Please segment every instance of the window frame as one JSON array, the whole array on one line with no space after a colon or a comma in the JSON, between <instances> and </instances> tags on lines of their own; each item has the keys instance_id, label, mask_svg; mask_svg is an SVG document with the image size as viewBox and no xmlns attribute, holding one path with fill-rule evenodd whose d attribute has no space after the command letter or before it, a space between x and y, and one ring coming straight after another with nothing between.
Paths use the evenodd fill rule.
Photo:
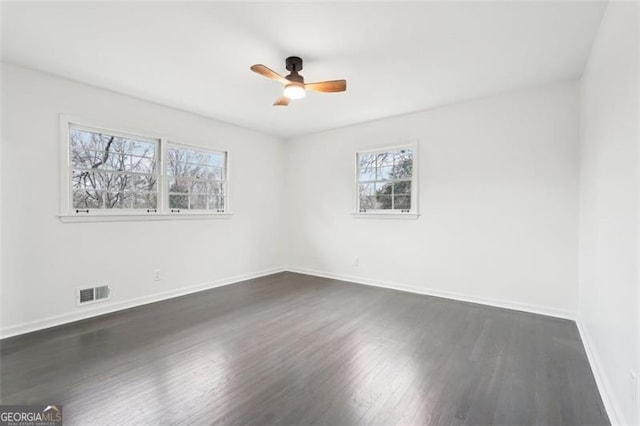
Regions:
<instances>
[{"instance_id":1,"label":"window frame","mask_svg":"<svg viewBox=\"0 0 640 426\"><path fill-rule=\"evenodd\" d=\"M419 217L418 186L418 141L411 141L413 142L403 144L371 149L359 150L355 151L355 186L354 190L355 194L355 212L351 214L356 218L379 218L394 219L398 218L409 219L416 219ZM360 156L397 151L403 149L411 149L413 153L413 157L411 183L411 207L408 211L402 212L401 209L370 209L366 211L361 211L360 206L360 194L359 190L360 184Z\"/></svg>"},{"instance_id":2,"label":"window frame","mask_svg":"<svg viewBox=\"0 0 640 426\"><path fill-rule=\"evenodd\" d=\"M73 206L73 182L71 178L73 170L71 163L70 132L72 127L83 131L92 132L103 132L111 136L134 139L144 142L150 142L155 144L155 151L156 171L155 175L157 180L157 194L156 209L117 208L109 209L104 208L100 209L87 209L90 211L99 212L104 215L144 215L152 213L144 210L156 210L156 213L161 210L161 192L160 183L162 178L160 153L161 143L161 139L138 135L138 134L106 129L102 127L92 126L69 121L67 129L67 142L65 157L66 164L62 165L66 170L66 190L67 194L66 207L67 211L72 214L87 214L84 209L79 209ZM109 170L103 170L109 174Z\"/></svg>"},{"instance_id":3,"label":"window frame","mask_svg":"<svg viewBox=\"0 0 640 426\"><path fill-rule=\"evenodd\" d=\"M163 167L166 166L167 152L170 146L208 153L224 154L225 161L224 172L224 197L224 211L220 212L209 209L185 209L175 212L171 208L169 204L169 182L170 176L166 173L162 173L162 184L163 190L162 197L166 212L173 215L185 214L198 215L223 214L227 213L229 204L228 196L229 190L229 151L225 150L206 148L182 143L174 142L173 139L167 139L162 148L162 155L165 160Z\"/></svg>"},{"instance_id":4,"label":"window frame","mask_svg":"<svg viewBox=\"0 0 640 426\"><path fill-rule=\"evenodd\" d=\"M126 130L118 126L101 124L60 113L60 134L59 139L60 145L58 166L59 170L60 205L58 217L63 222L96 222L161 220L184 219L220 219L233 217L230 211L231 202L229 180L230 150L222 147L210 148L200 144L192 144L172 141L185 139L131 130ZM156 209L135 209L131 208L123 209L78 209L73 207L72 203L73 197L70 134L71 127L93 132L103 132L113 136L137 139L146 142L156 142L156 169L158 196ZM225 153L225 208L223 212L200 209L176 211L172 212L168 204L168 178L166 172L166 162L167 148L170 145L207 152Z\"/></svg>"}]
</instances>

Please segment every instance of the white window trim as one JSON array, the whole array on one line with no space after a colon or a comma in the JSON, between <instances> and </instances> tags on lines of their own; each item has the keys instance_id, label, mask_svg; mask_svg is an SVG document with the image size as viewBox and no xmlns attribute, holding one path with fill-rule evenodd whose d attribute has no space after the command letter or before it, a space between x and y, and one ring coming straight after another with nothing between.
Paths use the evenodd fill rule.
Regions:
<instances>
[{"instance_id":1,"label":"white window trim","mask_svg":"<svg viewBox=\"0 0 640 426\"><path fill-rule=\"evenodd\" d=\"M88 214L84 216L76 215L58 215L59 219L64 223L110 222L152 221L186 220L231 219L234 215L231 213L180 213L178 214L174 213L164 214L166 213L132 214Z\"/></svg>"},{"instance_id":2,"label":"white window trim","mask_svg":"<svg viewBox=\"0 0 640 426\"><path fill-rule=\"evenodd\" d=\"M388 213L378 213L378 211L373 212L360 212L351 214L354 219L391 219L410 220L414 220L419 218L420 214L416 213L407 212L403 213L392 212Z\"/></svg>"},{"instance_id":3,"label":"white window trim","mask_svg":"<svg viewBox=\"0 0 640 426\"><path fill-rule=\"evenodd\" d=\"M419 217L418 182L418 151L419 141L415 140L410 143L379 148L363 150L359 150L355 152L355 177L354 182L355 204L355 211L350 215L355 219L416 219ZM409 212L401 212L397 210L371 210L364 212L360 212L359 182L359 154L372 154L411 148L413 152L413 159L411 183L411 208Z\"/></svg>"},{"instance_id":4,"label":"white window trim","mask_svg":"<svg viewBox=\"0 0 640 426\"><path fill-rule=\"evenodd\" d=\"M232 217L229 178L230 156L230 150L220 147L213 149L200 144L189 144L172 142L183 138L153 135L148 132L125 130L118 126L105 125L65 114L60 114L60 127L59 172L60 204L58 218L64 223L101 222L145 221L209 219L228 219ZM157 208L155 212L148 212L143 209L96 209L78 212L71 205L70 155L69 130L72 125L78 128L94 131L102 130L116 136L135 137L145 140L158 142L158 154L159 186ZM226 153L226 175L225 212L212 212L205 210L184 210L180 212L170 212L168 208L168 180L165 173L166 147L170 144L200 150Z\"/></svg>"}]
</instances>

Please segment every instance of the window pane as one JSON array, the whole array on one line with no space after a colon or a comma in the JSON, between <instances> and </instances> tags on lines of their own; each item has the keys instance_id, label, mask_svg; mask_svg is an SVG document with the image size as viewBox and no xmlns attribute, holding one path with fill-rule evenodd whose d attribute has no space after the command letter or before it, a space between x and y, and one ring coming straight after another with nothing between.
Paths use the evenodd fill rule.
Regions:
<instances>
[{"instance_id":1,"label":"window pane","mask_svg":"<svg viewBox=\"0 0 640 426\"><path fill-rule=\"evenodd\" d=\"M86 172L74 171L72 174L72 183L74 188L79 189L92 189L96 190L109 189L112 184L115 188L114 178L115 179L113 174L104 172Z\"/></svg>"},{"instance_id":2,"label":"window pane","mask_svg":"<svg viewBox=\"0 0 640 426\"><path fill-rule=\"evenodd\" d=\"M393 176L393 166L384 166L386 167L381 167L377 169L377 173L376 180L391 180Z\"/></svg>"},{"instance_id":3,"label":"window pane","mask_svg":"<svg viewBox=\"0 0 640 426\"><path fill-rule=\"evenodd\" d=\"M129 156L123 153L118 153L111 151L98 152L98 157L96 163L93 164L91 168L96 169L100 169L118 171L129 171L131 162Z\"/></svg>"},{"instance_id":4,"label":"window pane","mask_svg":"<svg viewBox=\"0 0 640 426\"><path fill-rule=\"evenodd\" d=\"M190 192L194 194L207 194L208 192L208 182L194 181L191 186L191 190Z\"/></svg>"},{"instance_id":5,"label":"window pane","mask_svg":"<svg viewBox=\"0 0 640 426\"><path fill-rule=\"evenodd\" d=\"M193 178L206 178L207 167L205 165L189 163L184 163L181 171L183 176L187 176Z\"/></svg>"},{"instance_id":6,"label":"window pane","mask_svg":"<svg viewBox=\"0 0 640 426\"><path fill-rule=\"evenodd\" d=\"M73 168L92 169L94 165L99 163L101 157L100 152L89 149L73 149L71 153L71 164Z\"/></svg>"},{"instance_id":7,"label":"window pane","mask_svg":"<svg viewBox=\"0 0 640 426\"><path fill-rule=\"evenodd\" d=\"M211 153L208 158L208 162L207 162L209 166L213 166L221 168L225 168L225 158L224 154L218 153Z\"/></svg>"},{"instance_id":8,"label":"window pane","mask_svg":"<svg viewBox=\"0 0 640 426\"><path fill-rule=\"evenodd\" d=\"M411 181L403 181L399 182L396 182L392 185L394 185L394 194L410 194L411 192Z\"/></svg>"},{"instance_id":9,"label":"window pane","mask_svg":"<svg viewBox=\"0 0 640 426\"><path fill-rule=\"evenodd\" d=\"M373 183L367 183L365 184L360 184L359 187L359 195L362 196L370 196L375 195L375 184Z\"/></svg>"},{"instance_id":10,"label":"window pane","mask_svg":"<svg viewBox=\"0 0 640 426\"><path fill-rule=\"evenodd\" d=\"M145 173L150 174L155 173L156 163L154 158L141 157L135 156L128 156L128 161L130 162L130 166L129 171L137 173Z\"/></svg>"},{"instance_id":11,"label":"window pane","mask_svg":"<svg viewBox=\"0 0 640 426\"><path fill-rule=\"evenodd\" d=\"M403 149L395 152L394 153L394 164L397 164L408 161L412 161L413 157L413 150L411 149Z\"/></svg>"},{"instance_id":12,"label":"window pane","mask_svg":"<svg viewBox=\"0 0 640 426\"><path fill-rule=\"evenodd\" d=\"M358 157L359 160L358 164L359 174L358 181L375 181L376 177L375 173L376 167L376 155L366 154L360 154Z\"/></svg>"},{"instance_id":13,"label":"window pane","mask_svg":"<svg viewBox=\"0 0 640 426\"><path fill-rule=\"evenodd\" d=\"M189 189L189 181L185 179L170 179L169 182L169 192L176 193L187 193Z\"/></svg>"},{"instance_id":14,"label":"window pane","mask_svg":"<svg viewBox=\"0 0 640 426\"><path fill-rule=\"evenodd\" d=\"M127 208L132 208L133 193L117 192L105 192L105 197L104 199L106 208L120 208L118 209Z\"/></svg>"},{"instance_id":15,"label":"window pane","mask_svg":"<svg viewBox=\"0 0 640 426\"><path fill-rule=\"evenodd\" d=\"M208 199L209 199L209 209L214 210L223 210L224 208L223 201L222 197L215 195L210 195Z\"/></svg>"},{"instance_id":16,"label":"window pane","mask_svg":"<svg viewBox=\"0 0 640 426\"><path fill-rule=\"evenodd\" d=\"M73 208L79 209L98 208L102 208L103 202L103 191L87 190L74 190L73 195Z\"/></svg>"},{"instance_id":17,"label":"window pane","mask_svg":"<svg viewBox=\"0 0 640 426\"><path fill-rule=\"evenodd\" d=\"M209 184L209 194L211 195L220 196L224 194L224 184L222 183L215 182Z\"/></svg>"},{"instance_id":18,"label":"window pane","mask_svg":"<svg viewBox=\"0 0 640 426\"><path fill-rule=\"evenodd\" d=\"M377 195L376 198L376 209L391 209L392 207L392 197L389 195Z\"/></svg>"},{"instance_id":19,"label":"window pane","mask_svg":"<svg viewBox=\"0 0 640 426\"><path fill-rule=\"evenodd\" d=\"M72 171L72 185L74 189L92 189L96 190L101 189L105 189L103 184L104 182L103 177L101 172L96 172Z\"/></svg>"},{"instance_id":20,"label":"window pane","mask_svg":"<svg viewBox=\"0 0 640 426\"><path fill-rule=\"evenodd\" d=\"M392 173L392 177L395 179L412 178L412 169L413 164L411 159L404 162L398 163L393 167Z\"/></svg>"},{"instance_id":21,"label":"window pane","mask_svg":"<svg viewBox=\"0 0 640 426\"><path fill-rule=\"evenodd\" d=\"M385 152L377 155L377 158L376 162L378 167L385 167L389 166L389 167L393 166L393 163L394 157L392 152Z\"/></svg>"},{"instance_id":22,"label":"window pane","mask_svg":"<svg viewBox=\"0 0 640 426\"><path fill-rule=\"evenodd\" d=\"M188 197L187 195L177 194L170 194L169 197L169 207L172 209L188 209Z\"/></svg>"},{"instance_id":23,"label":"window pane","mask_svg":"<svg viewBox=\"0 0 640 426\"><path fill-rule=\"evenodd\" d=\"M127 190L131 190L137 192L157 192L157 179L155 175L132 175L130 179L130 183L127 187Z\"/></svg>"},{"instance_id":24,"label":"window pane","mask_svg":"<svg viewBox=\"0 0 640 426\"><path fill-rule=\"evenodd\" d=\"M390 195L392 194L392 190L393 184L390 182L377 182L375 185L377 195Z\"/></svg>"},{"instance_id":25,"label":"window pane","mask_svg":"<svg viewBox=\"0 0 640 426\"><path fill-rule=\"evenodd\" d=\"M376 160L377 156L374 154L358 154L359 167L362 168L372 167L375 168L376 164Z\"/></svg>"},{"instance_id":26,"label":"window pane","mask_svg":"<svg viewBox=\"0 0 640 426\"><path fill-rule=\"evenodd\" d=\"M203 152L195 150L185 150L187 154L186 158L186 162L199 166L203 167L207 165L207 159L208 155Z\"/></svg>"},{"instance_id":27,"label":"window pane","mask_svg":"<svg viewBox=\"0 0 640 426\"><path fill-rule=\"evenodd\" d=\"M130 154L134 155L148 158L153 159L155 158L155 144L150 142L140 141L131 141Z\"/></svg>"},{"instance_id":28,"label":"window pane","mask_svg":"<svg viewBox=\"0 0 640 426\"><path fill-rule=\"evenodd\" d=\"M157 207L157 194L153 193L133 193L133 208L156 209Z\"/></svg>"},{"instance_id":29,"label":"window pane","mask_svg":"<svg viewBox=\"0 0 640 426\"><path fill-rule=\"evenodd\" d=\"M367 210L374 209L376 204L376 197L374 196L361 196L360 199L360 210Z\"/></svg>"},{"instance_id":30,"label":"window pane","mask_svg":"<svg viewBox=\"0 0 640 426\"><path fill-rule=\"evenodd\" d=\"M87 149L100 151L104 149L107 142L107 138L104 138L101 134L78 129L76 128L70 128L70 139L71 151L81 150L85 150Z\"/></svg>"},{"instance_id":31,"label":"window pane","mask_svg":"<svg viewBox=\"0 0 640 426\"><path fill-rule=\"evenodd\" d=\"M391 203L391 196L383 195L385 196L364 196L360 197L360 209L373 210L383 210L392 208Z\"/></svg>"},{"instance_id":32,"label":"window pane","mask_svg":"<svg viewBox=\"0 0 640 426\"><path fill-rule=\"evenodd\" d=\"M131 189L133 177L132 175L117 174L109 173L102 173L101 176L103 176L105 184L105 189L110 190L113 192L126 191Z\"/></svg>"},{"instance_id":33,"label":"window pane","mask_svg":"<svg viewBox=\"0 0 640 426\"><path fill-rule=\"evenodd\" d=\"M209 167L206 169L206 173L205 178L209 180L215 180L219 181L224 179L223 178L224 169L223 169L219 167Z\"/></svg>"},{"instance_id":34,"label":"window pane","mask_svg":"<svg viewBox=\"0 0 640 426\"><path fill-rule=\"evenodd\" d=\"M208 196L205 194L193 194L189 196L190 208L193 209L206 209L207 207Z\"/></svg>"},{"instance_id":35,"label":"window pane","mask_svg":"<svg viewBox=\"0 0 640 426\"><path fill-rule=\"evenodd\" d=\"M184 175L183 170L183 166L185 159L186 154L181 150L173 148L169 148L167 151L167 168L166 173L170 176L180 176Z\"/></svg>"},{"instance_id":36,"label":"window pane","mask_svg":"<svg viewBox=\"0 0 640 426\"><path fill-rule=\"evenodd\" d=\"M359 177L359 181L363 182L368 181L375 181L376 179L376 171L375 167L371 166L366 166L368 167L362 167L360 168Z\"/></svg>"},{"instance_id":37,"label":"window pane","mask_svg":"<svg viewBox=\"0 0 640 426\"><path fill-rule=\"evenodd\" d=\"M413 152L411 149L406 149L395 152L394 157L394 162L393 177L397 179L400 178L412 178Z\"/></svg>"},{"instance_id":38,"label":"window pane","mask_svg":"<svg viewBox=\"0 0 640 426\"><path fill-rule=\"evenodd\" d=\"M394 203L394 208L397 209L410 209L411 207L411 196L409 195L402 195L400 196L395 196Z\"/></svg>"}]
</instances>

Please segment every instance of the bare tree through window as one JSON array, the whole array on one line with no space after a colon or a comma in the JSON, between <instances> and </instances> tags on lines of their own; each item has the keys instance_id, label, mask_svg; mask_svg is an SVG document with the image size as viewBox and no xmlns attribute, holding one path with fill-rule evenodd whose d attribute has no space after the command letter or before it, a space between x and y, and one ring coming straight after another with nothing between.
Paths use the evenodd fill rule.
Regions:
<instances>
[{"instance_id":1,"label":"bare tree through window","mask_svg":"<svg viewBox=\"0 0 640 426\"><path fill-rule=\"evenodd\" d=\"M112 135L106 133L70 127L70 151L72 198L72 208L77 209L156 209L158 204L157 142Z\"/></svg>"},{"instance_id":2,"label":"bare tree through window","mask_svg":"<svg viewBox=\"0 0 640 426\"><path fill-rule=\"evenodd\" d=\"M169 198L169 209L212 210L218 212L225 212L226 160L226 153L200 150L184 147L170 145L167 151L167 167Z\"/></svg>"}]
</instances>

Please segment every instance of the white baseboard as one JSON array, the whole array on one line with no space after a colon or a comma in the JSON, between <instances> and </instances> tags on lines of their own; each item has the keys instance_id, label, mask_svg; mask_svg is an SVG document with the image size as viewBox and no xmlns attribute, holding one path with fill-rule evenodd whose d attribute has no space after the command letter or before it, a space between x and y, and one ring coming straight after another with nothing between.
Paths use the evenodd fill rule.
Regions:
<instances>
[{"instance_id":1,"label":"white baseboard","mask_svg":"<svg viewBox=\"0 0 640 426\"><path fill-rule=\"evenodd\" d=\"M24 323L3 328L0 332L0 338L7 338L52 327L118 311L177 297L201 291L233 284L252 279L285 271L285 268L273 268L271 269L239 275L206 283L197 284L182 288L119 302L111 303L103 305L83 308L81 311L76 311L47 318L40 320Z\"/></svg>"},{"instance_id":2,"label":"white baseboard","mask_svg":"<svg viewBox=\"0 0 640 426\"><path fill-rule=\"evenodd\" d=\"M397 283L388 282L352 276L336 274L297 267L287 267L287 271L298 273L372 286L437 297L492 306L564 319L575 320L577 316L575 312L511 301L490 298L445 291L437 289L420 287Z\"/></svg>"},{"instance_id":3,"label":"white baseboard","mask_svg":"<svg viewBox=\"0 0 640 426\"><path fill-rule=\"evenodd\" d=\"M11 326L0 329L0 338L7 338L64 324L155 302L244 281L251 279L286 271L322 277L372 286L474 303L567 319L575 320L576 316L573 312L503 300L480 297L433 289L368 279L354 276L336 274L296 267L280 267L231 277L207 283L203 283L129 300L86 308L78 312L72 312L26 323Z\"/></svg>"},{"instance_id":4,"label":"white baseboard","mask_svg":"<svg viewBox=\"0 0 640 426\"><path fill-rule=\"evenodd\" d=\"M576 322L579 333L592 371L600 394L602 399L610 421L613 426L620 425L627 425L617 402L611 390L612 388L608 380L598 356L588 332L579 317Z\"/></svg>"}]
</instances>

